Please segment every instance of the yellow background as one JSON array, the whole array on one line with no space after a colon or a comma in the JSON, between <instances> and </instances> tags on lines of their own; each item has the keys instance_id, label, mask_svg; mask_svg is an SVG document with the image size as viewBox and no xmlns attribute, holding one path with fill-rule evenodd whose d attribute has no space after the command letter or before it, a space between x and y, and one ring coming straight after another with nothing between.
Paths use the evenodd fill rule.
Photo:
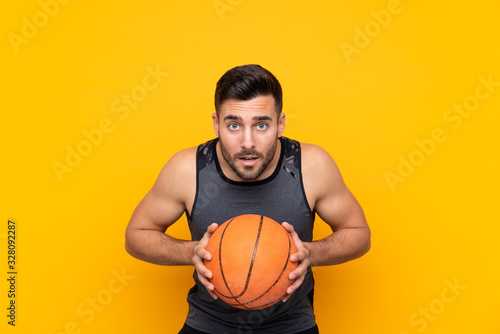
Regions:
<instances>
[{"instance_id":1,"label":"yellow background","mask_svg":"<svg viewBox=\"0 0 500 334\"><path fill-rule=\"evenodd\" d=\"M1 284L2 333L178 333L187 312L185 297L191 284L192 267L161 267L135 260L124 251L124 230L134 208L151 186L164 163L177 151L212 138L213 93L216 81L229 67L256 62L272 71L282 83L287 124L285 136L317 144L327 149L338 163L346 182L363 206L373 233L371 251L359 260L332 267L315 268L317 320L321 333L499 333L500 268L498 207L500 195L498 132L500 101L500 6L497 0L458 1L386 0L329 2L243 0L197 1L71 1L55 6L52 0L5 3L0 15L2 89L1 164ZM15 328L7 324L7 219L17 221L17 316ZM445 119L450 107L473 101L478 86L489 77L497 86L479 88L482 96L490 92L460 124ZM89 153L58 177L53 163L66 164L67 148L76 149ZM420 153L416 142L428 140L437 127L447 139L428 148L429 154ZM86 146L84 131L97 130L104 119L107 131L96 145ZM147 92L147 96L125 114L122 96ZM168 231L181 239L190 237L184 217ZM150 69L164 73L153 90L143 90ZM420 164L410 172L398 173L402 159L411 157ZM330 232L318 219L314 235L321 238ZM399 175L400 179L391 185L386 175Z\"/></svg>"}]
</instances>

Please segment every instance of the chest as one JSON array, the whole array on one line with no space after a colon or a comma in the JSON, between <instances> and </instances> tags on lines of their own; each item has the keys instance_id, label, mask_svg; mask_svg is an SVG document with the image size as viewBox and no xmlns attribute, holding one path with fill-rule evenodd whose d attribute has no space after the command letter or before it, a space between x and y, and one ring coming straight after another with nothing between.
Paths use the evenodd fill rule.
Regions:
<instances>
[{"instance_id":1,"label":"chest","mask_svg":"<svg viewBox=\"0 0 500 334\"><path fill-rule=\"evenodd\" d=\"M281 223L285 221L293 225L297 232L307 238L311 219L314 214L310 209L301 181L299 171L289 166L284 166L283 170L271 181L247 186L229 183L221 179L217 173L208 168L199 173L197 189L189 219L193 239L201 238L209 225L215 222L221 224L229 219L242 214L253 214L264 215Z\"/></svg>"}]
</instances>

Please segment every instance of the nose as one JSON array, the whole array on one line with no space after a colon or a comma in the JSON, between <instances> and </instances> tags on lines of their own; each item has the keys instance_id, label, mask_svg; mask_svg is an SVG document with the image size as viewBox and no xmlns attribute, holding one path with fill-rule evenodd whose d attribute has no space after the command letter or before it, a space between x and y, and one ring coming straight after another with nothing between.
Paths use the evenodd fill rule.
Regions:
<instances>
[{"instance_id":1,"label":"nose","mask_svg":"<svg viewBox=\"0 0 500 334\"><path fill-rule=\"evenodd\" d=\"M253 138L253 134L251 130L252 129L246 129L243 134L241 145L243 149L251 149L255 147L255 143Z\"/></svg>"}]
</instances>

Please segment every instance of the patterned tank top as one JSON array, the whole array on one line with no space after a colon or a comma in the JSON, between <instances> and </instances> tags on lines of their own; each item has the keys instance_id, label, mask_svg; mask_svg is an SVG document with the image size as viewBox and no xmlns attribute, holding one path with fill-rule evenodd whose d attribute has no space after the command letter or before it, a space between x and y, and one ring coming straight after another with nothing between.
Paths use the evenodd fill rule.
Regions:
<instances>
[{"instance_id":1,"label":"patterned tank top","mask_svg":"<svg viewBox=\"0 0 500 334\"><path fill-rule=\"evenodd\" d=\"M312 236L315 214L309 207L302 182L300 142L281 136L281 150L277 166L272 174L265 179L251 182L239 182L228 179L223 173L217 158L216 150L217 138L198 146L196 160L197 168L196 193L194 203L190 215L186 212L192 240L200 240L210 224L215 222L219 225L233 217L244 214L255 214L267 216L280 223L285 222L291 223L302 241L312 241ZM292 295L286 303L280 302L262 310L243 310L232 307L219 300L214 300L198 280L195 272L193 276L196 284L190 291L188 297L189 310L186 322L191 328L210 333L258 333L289 334L306 330L315 326L315 320L312 303L314 280L310 267L303 283Z\"/></svg>"}]
</instances>

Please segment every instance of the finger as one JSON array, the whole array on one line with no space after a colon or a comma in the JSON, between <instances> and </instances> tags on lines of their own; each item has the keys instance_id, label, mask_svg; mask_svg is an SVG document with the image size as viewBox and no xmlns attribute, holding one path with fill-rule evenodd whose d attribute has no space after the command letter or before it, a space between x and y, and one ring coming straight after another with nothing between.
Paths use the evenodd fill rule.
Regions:
<instances>
[{"instance_id":1,"label":"finger","mask_svg":"<svg viewBox=\"0 0 500 334\"><path fill-rule=\"evenodd\" d=\"M196 253L196 255L200 258L200 262L202 260L210 261L212 258L211 253L206 250L207 249L201 248Z\"/></svg>"},{"instance_id":2,"label":"finger","mask_svg":"<svg viewBox=\"0 0 500 334\"><path fill-rule=\"evenodd\" d=\"M199 242L194 248L193 250L193 254L192 259L194 264L200 263L204 260L210 261L211 260L211 256L210 252L206 251L205 246L201 243L203 242Z\"/></svg>"},{"instance_id":3,"label":"finger","mask_svg":"<svg viewBox=\"0 0 500 334\"><path fill-rule=\"evenodd\" d=\"M207 228L207 231L199 242L195 247L194 249L194 253L198 255L199 257L208 261L211 260L211 255L205 248L210 238L213 233L218 228L218 224L214 223Z\"/></svg>"},{"instance_id":4,"label":"finger","mask_svg":"<svg viewBox=\"0 0 500 334\"><path fill-rule=\"evenodd\" d=\"M214 288L213 284L209 281L212 276L211 272L208 270L204 270L206 271L197 271L197 275L200 282L210 290L213 290Z\"/></svg>"},{"instance_id":5,"label":"finger","mask_svg":"<svg viewBox=\"0 0 500 334\"><path fill-rule=\"evenodd\" d=\"M200 282L209 290L213 290L214 288L213 284L209 281L212 277L212 273L209 269L205 267L203 262L201 261L200 261L195 264L195 269L197 273L197 276Z\"/></svg>"},{"instance_id":6,"label":"finger","mask_svg":"<svg viewBox=\"0 0 500 334\"><path fill-rule=\"evenodd\" d=\"M197 277L199 277L200 283L202 283L205 287L212 298L216 299L218 298L216 294L214 292L214 287L212 283L207 279L200 275Z\"/></svg>"},{"instance_id":7,"label":"finger","mask_svg":"<svg viewBox=\"0 0 500 334\"><path fill-rule=\"evenodd\" d=\"M293 283L288 287L286 291L288 295L290 295L299 288L302 283L303 283L305 276L306 275L302 275L298 277L297 278Z\"/></svg>"},{"instance_id":8,"label":"finger","mask_svg":"<svg viewBox=\"0 0 500 334\"><path fill-rule=\"evenodd\" d=\"M207 233L211 235L212 234L213 234L218 227L218 224L216 223L212 223L207 229Z\"/></svg>"},{"instance_id":9,"label":"finger","mask_svg":"<svg viewBox=\"0 0 500 334\"><path fill-rule=\"evenodd\" d=\"M212 272L207 268L205 266L203 262L200 262L195 265L195 267L196 271L205 277L209 279L213 278L212 277Z\"/></svg>"},{"instance_id":10,"label":"finger","mask_svg":"<svg viewBox=\"0 0 500 334\"><path fill-rule=\"evenodd\" d=\"M286 222L283 222L282 225L288 232L292 234L294 232L294 228L293 225L290 224Z\"/></svg>"},{"instance_id":11,"label":"finger","mask_svg":"<svg viewBox=\"0 0 500 334\"><path fill-rule=\"evenodd\" d=\"M308 252L305 250L301 248L301 249L297 251L297 253L292 254L290 257L290 261L293 262L300 262L308 258Z\"/></svg>"},{"instance_id":12,"label":"finger","mask_svg":"<svg viewBox=\"0 0 500 334\"><path fill-rule=\"evenodd\" d=\"M300 276L299 278L294 281L294 283L287 288L285 297L281 300L285 303L298 288L302 284L304 280L304 276Z\"/></svg>"},{"instance_id":13,"label":"finger","mask_svg":"<svg viewBox=\"0 0 500 334\"><path fill-rule=\"evenodd\" d=\"M213 292L209 290L207 290L211 297L215 299L218 299L218 296Z\"/></svg>"},{"instance_id":14,"label":"finger","mask_svg":"<svg viewBox=\"0 0 500 334\"><path fill-rule=\"evenodd\" d=\"M289 274L289 279L292 280L298 278L298 277L306 275L309 265L309 261L310 260L306 259L298 265L296 269Z\"/></svg>"},{"instance_id":15,"label":"finger","mask_svg":"<svg viewBox=\"0 0 500 334\"><path fill-rule=\"evenodd\" d=\"M282 300L283 304L284 303L292 296L287 294Z\"/></svg>"},{"instance_id":16,"label":"finger","mask_svg":"<svg viewBox=\"0 0 500 334\"><path fill-rule=\"evenodd\" d=\"M211 281L199 273L198 274L198 278L200 282L201 283L203 284L212 298L216 299L218 298L213 291L214 291L214 285L210 282Z\"/></svg>"},{"instance_id":17,"label":"finger","mask_svg":"<svg viewBox=\"0 0 500 334\"><path fill-rule=\"evenodd\" d=\"M211 271L207 269L205 265L205 261L210 261L211 259L211 254L207 251L204 249L200 249L196 250L196 248L192 258L193 263L197 272L201 273L205 276L209 278L211 278Z\"/></svg>"},{"instance_id":18,"label":"finger","mask_svg":"<svg viewBox=\"0 0 500 334\"><path fill-rule=\"evenodd\" d=\"M286 222L283 222L282 225L289 233L297 247L298 250L302 243L297 233L294 229L293 225L290 224Z\"/></svg>"},{"instance_id":19,"label":"finger","mask_svg":"<svg viewBox=\"0 0 500 334\"><path fill-rule=\"evenodd\" d=\"M215 231L218 227L219 226L215 223L214 223L210 225L209 226L200 241L205 247L207 243L211 236Z\"/></svg>"}]
</instances>

